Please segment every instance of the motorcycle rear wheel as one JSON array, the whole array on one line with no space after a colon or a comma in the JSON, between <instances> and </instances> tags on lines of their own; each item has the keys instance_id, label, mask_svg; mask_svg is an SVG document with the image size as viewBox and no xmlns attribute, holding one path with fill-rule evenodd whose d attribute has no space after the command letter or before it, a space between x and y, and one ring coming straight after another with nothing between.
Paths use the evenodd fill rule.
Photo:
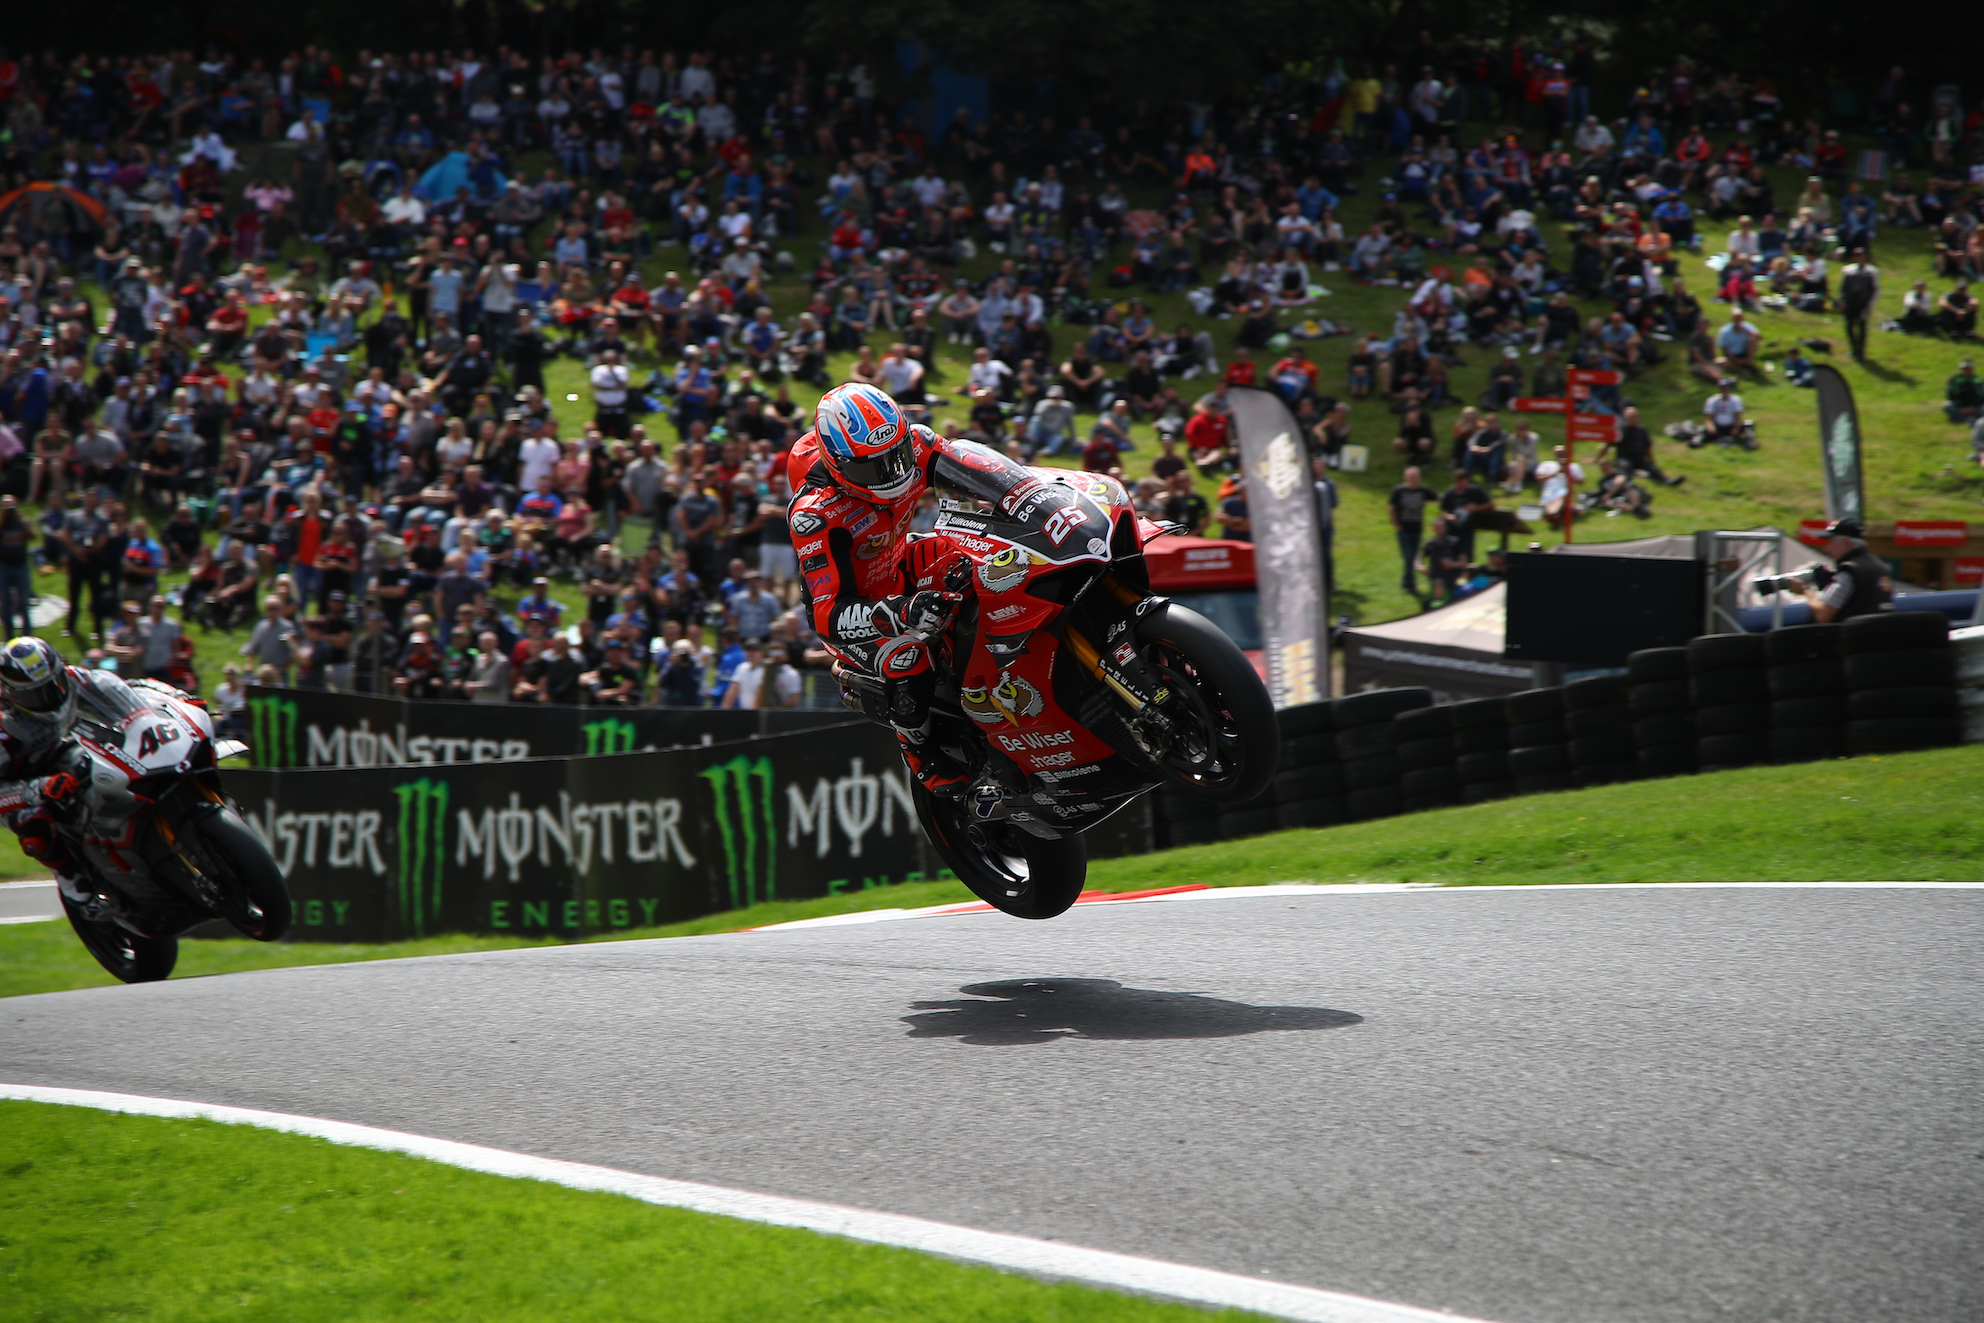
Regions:
<instances>
[{"instance_id":1,"label":"motorcycle rear wheel","mask_svg":"<svg viewBox=\"0 0 1984 1323\"><path fill-rule=\"evenodd\" d=\"M166 980L176 963L178 945L176 937L145 937L129 932L110 919L92 919L75 903L64 895L62 903L70 923L83 945L107 972L124 983Z\"/></svg>"},{"instance_id":2,"label":"motorcycle rear wheel","mask_svg":"<svg viewBox=\"0 0 1984 1323\"><path fill-rule=\"evenodd\" d=\"M1065 912L1079 897L1086 879L1086 848L1081 836L1072 834L1054 840L1039 838L1008 822L976 822L962 802L934 797L918 784L912 790L922 828L944 862L975 895L1007 914L1026 919L1048 919Z\"/></svg>"},{"instance_id":3,"label":"motorcycle rear wheel","mask_svg":"<svg viewBox=\"0 0 1984 1323\"><path fill-rule=\"evenodd\" d=\"M264 845L231 808L202 817L198 826L206 861L223 894L222 917L245 936L257 941L274 941L285 935L292 921L292 904L282 873Z\"/></svg>"},{"instance_id":4,"label":"motorcycle rear wheel","mask_svg":"<svg viewBox=\"0 0 1984 1323\"><path fill-rule=\"evenodd\" d=\"M1180 739L1157 767L1176 787L1228 804L1243 804L1264 794L1277 770L1281 754L1278 722L1271 698L1247 656L1208 618L1172 603L1136 623L1136 638L1144 661L1160 674L1174 693L1164 712L1180 727Z\"/></svg>"}]
</instances>

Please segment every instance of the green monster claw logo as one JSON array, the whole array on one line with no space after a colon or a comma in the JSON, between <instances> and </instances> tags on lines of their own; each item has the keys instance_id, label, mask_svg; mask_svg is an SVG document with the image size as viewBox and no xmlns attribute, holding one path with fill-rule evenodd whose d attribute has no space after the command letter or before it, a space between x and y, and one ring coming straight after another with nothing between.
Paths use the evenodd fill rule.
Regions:
<instances>
[{"instance_id":1,"label":"green monster claw logo","mask_svg":"<svg viewBox=\"0 0 1984 1323\"><path fill-rule=\"evenodd\" d=\"M775 899L776 831L773 809L773 772L770 758L750 759L741 754L726 763L705 769L697 774L711 784L714 794L716 821L725 852L731 909ZM757 885L762 867L762 896ZM757 794L753 795L753 781L757 783Z\"/></svg>"},{"instance_id":2,"label":"green monster claw logo","mask_svg":"<svg viewBox=\"0 0 1984 1323\"><path fill-rule=\"evenodd\" d=\"M585 755L592 756L633 752L637 727L631 722L611 719L581 725L586 741Z\"/></svg>"},{"instance_id":3,"label":"green monster claw logo","mask_svg":"<svg viewBox=\"0 0 1984 1323\"><path fill-rule=\"evenodd\" d=\"M300 708L294 701L273 697L249 699L247 703L250 717L250 743L258 766L273 768L298 766L296 736Z\"/></svg>"},{"instance_id":4,"label":"green monster claw logo","mask_svg":"<svg viewBox=\"0 0 1984 1323\"><path fill-rule=\"evenodd\" d=\"M428 917L439 920L442 905L449 787L446 781L424 778L392 788L399 803L397 844L398 862L397 884L401 923L413 936L424 936Z\"/></svg>"}]
</instances>

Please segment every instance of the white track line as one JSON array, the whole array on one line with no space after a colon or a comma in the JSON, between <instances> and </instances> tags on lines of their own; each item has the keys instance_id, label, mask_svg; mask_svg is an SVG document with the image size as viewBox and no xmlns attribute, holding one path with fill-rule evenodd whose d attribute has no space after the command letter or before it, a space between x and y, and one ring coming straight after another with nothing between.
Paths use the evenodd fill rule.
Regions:
<instances>
[{"instance_id":1,"label":"white track line","mask_svg":"<svg viewBox=\"0 0 1984 1323\"><path fill-rule=\"evenodd\" d=\"M915 1250L1003 1269L1313 1323L1481 1323L1458 1315L1143 1258L901 1216L637 1174L343 1122L216 1105L85 1090L0 1084L0 1099L87 1107L136 1115L203 1119L304 1135L346 1145L398 1153L499 1176L539 1180L576 1189L613 1193L660 1205Z\"/></svg>"},{"instance_id":2,"label":"white track line","mask_svg":"<svg viewBox=\"0 0 1984 1323\"><path fill-rule=\"evenodd\" d=\"M1517 894L1542 891L1596 892L1626 890L1725 889L1920 889L1943 890L1984 889L1984 882L1824 881L1820 882L1723 882L1508 884L1458 886L1435 883L1316 883L1296 882L1218 887L1153 896L1132 896L1121 900L1106 896L1080 903L1084 909L1099 905L1150 904L1269 897L1304 896L1392 895L1401 893L1480 894ZM837 914L762 926L743 931L762 933L858 925L907 919L997 913L974 901L918 908L890 908Z\"/></svg>"}]
</instances>

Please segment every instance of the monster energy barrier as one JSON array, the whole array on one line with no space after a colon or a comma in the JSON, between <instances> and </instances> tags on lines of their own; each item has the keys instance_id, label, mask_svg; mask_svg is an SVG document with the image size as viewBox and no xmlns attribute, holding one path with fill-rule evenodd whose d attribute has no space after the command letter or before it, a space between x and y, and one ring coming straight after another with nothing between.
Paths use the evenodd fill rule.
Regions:
<instances>
[{"instance_id":1,"label":"monster energy barrier","mask_svg":"<svg viewBox=\"0 0 1984 1323\"><path fill-rule=\"evenodd\" d=\"M845 723L845 711L626 708L607 715L597 708L543 705L488 706L458 702L422 701L315 690L250 687L248 705L250 757L263 767L430 767L517 761L536 757L599 756L730 741Z\"/></svg>"},{"instance_id":2,"label":"monster energy barrier","mask_svg":"<svg viewBox=\"0 0 1984 1323\"><path fill-rule=\"evenodd\" d=\"M924 838L895 742L886 731L863 722L820 730L662 752L457 765L390 776L363 769L228 770L225 785L284 870L297 907L298 940L390 941L449 932L565 936L653 926L770 900L797 900L940 876L941 863ZM1141 800L1087 838L1093 857L1150 849L1148 806Z\"/></svg>"}]
</instances>

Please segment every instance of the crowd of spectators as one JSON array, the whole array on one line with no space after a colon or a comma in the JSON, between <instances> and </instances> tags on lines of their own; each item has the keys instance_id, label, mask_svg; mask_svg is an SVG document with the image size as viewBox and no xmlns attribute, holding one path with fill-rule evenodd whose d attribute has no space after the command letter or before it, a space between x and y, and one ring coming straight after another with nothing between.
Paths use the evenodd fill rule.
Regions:
<instances>
[{"instance_id":1,"label":"crowd of spectators","mask_svg":"<svg viewBox=\"0 0 1984 1323\"><path fill-rule=\"evenodd\" d=\"M1333 471L1387 449L1453 483L1429 500L1392 494L1407 588L1447 598L1483 580L1470 521L1531 489L1546 513L1646 514L1663 473L1625 393L1632 378L1674 354L1717 386L1760 371L1755 315L1774 306L1865 308L1884 227L1932 227L1939 272L1967 280L1984 246L1965 167L1977 156L1978 119L1942 103L1922 121L1889 96L1878 125L1894 167L1877 197L1861 185L1836 131L1786 116L1769 84L1675 64L1611 114L1593 104L1590 48L1441 44L1424 34L1401 71L1319 62L1249 98L1125 108L1103 99L1070 124L1021 108L929 131L882 96L868 66L595 51L537 60L510 50L242 59L220 52L108 61L0 56L0 193L27 184L0 218L0 459L35 518L0 513L0 624L27 620L31 562L68 576L67 636L132 669L186 678L191 642L157 623L173 603L194 629L246 629L246 674L273 681L475 701L780 705L813 700L826 658L799 611L783 455L809 423L793 389L826 385L830 351L945 433L1122 476L1143 511L1195 532L1251 537L1226 398L1239 385L1280 391L1307 437L1328 527ZM1545 448L1516 401L1564 395L1577 368L1618 372L1578 407L1623 418L1602 482ZM1356 341L1343 382L1325 381L1305 346L1342 330L1317 314L1325 279L1398 289L1393 323ZM1677 274L1676 255L1701 247L1696 212L1738 219L1700 295ZM560 425L545 370L567 356L582 368L588 423ZM1969 335L1976 312L1961 284L1930 315L1941 333ZM1463 401L1451 375L1473 353L1491 359L1487 392ZM1766 166L1809 172L1791 206L1774 198ZM1346 235L1338 209L1356 195L1376 203L1373 222ZM1161 326L1151 304L1182 292L1191 317ZM938 347L969 348L969 369L949 380ZM584 600L572 620L547 589L555 578ZM1148 422L1158 437L1145 465L1131 432ZM166 602L159 576L183 568L189 578ZM1499 125L1467 146L1463 124Z\"/></svg>"}]
</instances>

